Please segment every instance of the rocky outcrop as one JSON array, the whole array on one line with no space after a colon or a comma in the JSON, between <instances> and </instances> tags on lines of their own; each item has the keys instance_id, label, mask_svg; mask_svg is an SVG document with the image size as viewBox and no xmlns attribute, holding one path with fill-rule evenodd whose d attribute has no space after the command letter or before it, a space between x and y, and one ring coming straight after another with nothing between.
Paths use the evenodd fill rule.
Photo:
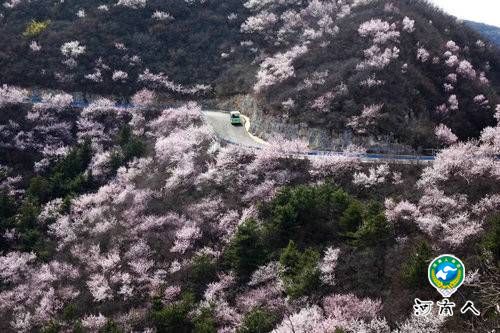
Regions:
<instances>
[{"instance_id":1,"label":"rocky outcrop","mask_svg":"<svg viewBox=\"0 0 500 333\"><path fill-rule=\"evenodd\" d=\"M279 117L265 114L259 105L257 100L250 95L240 95L218 103L218 107L224 109L236 109L252 119L250 131L257 136L267 140L274 135L280 135L288 139L294 139L299 138L307 140L312 148L327 148L331 146L332 136L327 130L315 128L310 128L304 123L294 124L284 117Z\"/></svg>"}]
</instances>

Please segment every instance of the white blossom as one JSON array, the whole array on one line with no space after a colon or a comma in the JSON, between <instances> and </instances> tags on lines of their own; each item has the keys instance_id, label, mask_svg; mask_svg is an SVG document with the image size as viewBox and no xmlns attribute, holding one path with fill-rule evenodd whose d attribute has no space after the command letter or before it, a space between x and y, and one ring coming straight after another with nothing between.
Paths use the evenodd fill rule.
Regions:
<instances>
[{"instance_id":1,"label":"white blossom","mask_svg":"<svg viewBox=\"0 0 500 333\"><path fill-rule=\"evenodd\" d=\"M72 41L66 43L61 46L61 52L64 56L71 57L75 58L85 53L86 47L82 45L81 46L79 41Z\"/></svg>"}]
</instances>

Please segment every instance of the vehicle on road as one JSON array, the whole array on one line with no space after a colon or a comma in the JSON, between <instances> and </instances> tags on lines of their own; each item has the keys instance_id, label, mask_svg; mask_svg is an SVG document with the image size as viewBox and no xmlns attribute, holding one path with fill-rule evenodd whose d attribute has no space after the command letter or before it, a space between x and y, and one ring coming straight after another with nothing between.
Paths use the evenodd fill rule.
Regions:
<instances>
[{"instance_id":1,"label":"vehicle on road","mask_svg":"<svg viewBox=\"0 0 500 333\"><path fill-rule=\"evenodd\" d=\"M234 112L230 112L230 121L232 125L242 125L242 121L240 112L236 111L232 111Z\"/></svg>"}]
</instances>

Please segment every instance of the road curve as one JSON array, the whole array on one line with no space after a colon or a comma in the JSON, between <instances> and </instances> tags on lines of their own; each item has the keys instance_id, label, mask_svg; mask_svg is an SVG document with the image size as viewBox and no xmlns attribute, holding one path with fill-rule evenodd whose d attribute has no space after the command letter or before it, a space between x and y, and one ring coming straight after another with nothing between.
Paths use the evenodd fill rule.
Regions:
<instances>
[{"instance_id":1,"label":"road curve","mask_svg":"<svg viewBox=\"0 0 500 333\"><path fill-rule=\"evenodd\" d=\"M244 125L239 126L235 126L230 123L229 112L225 112L214 110L204 110L202 113L207 122L214 130L219 138L229 143L241 146L260 149L264 147L267 143L259 138L248 132L250 119L242 114ZM362 154L358 156L361 162L368 163L382 163L411 164L415 163L420 164L429 164L434 162L436 156L403 155L385 154ZM306 153L298 153L297 155L313 156L319 158L329 156L345 156L345 152L321 151L313 151ZM83 108L89 105L88 102L74 100L71 106L77 108ZM25 103L36 104L41 103L41 98L34 95ZM130 104L115 105L124 108L133 108L137 106ZM166 108L171 106L161 106Z\"/></svg>"},{"instance_id":2,"label":"road curve","mask_svg":"<svg viewBox=\"0 0 500 333\"><path fill-rule=\"evenodd\" d=\"M219 138L227 142L241 146L256 148L263 148L266 143L262 140L254 136L248 132L249 126L234 126L230 123L229 112L214 111L204 110L203 114L208 124L212 127ZM399 164L411 164L415 163L424 164L428 164L434 162L435 156L402 155L386 154L360 154L358 157L362 163L383 163L387 162ZM303 155L312 157L343 156L347 156L345 152L322 151L315 151L313 150L307 153L299 153L296 155ZM242 116L247 125L249 121L248 117Z\"/></svg>"},{"instance_id":3,"label":"road curve","mask_svg":"<svg viewBox=\"0 0 500 333\"><path fill-rule=\"evenodd\" d=\"M263 141L253 136L249 133L244 125L235 126L230 123L229 113L225 112L215 111L203 111L203 114L207 122L214 130L218 136L222 139L231 143L239 145L252 147L257 148L262 148L264 145ZM246 117L242 117L244 121L248 121Z\"/></svg>"}]
</instances>

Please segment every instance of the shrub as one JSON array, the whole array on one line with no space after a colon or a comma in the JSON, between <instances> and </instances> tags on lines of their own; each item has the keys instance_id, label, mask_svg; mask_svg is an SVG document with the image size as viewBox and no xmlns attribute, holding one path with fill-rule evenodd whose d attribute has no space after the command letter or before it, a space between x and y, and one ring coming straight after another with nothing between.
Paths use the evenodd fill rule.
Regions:
<instances>
[{"instance_id":1,"label":"shrub","mask_svg":"<svg viewBox=\"0 0 500 333\"><path fill-rule=\"evenodd\" d=\"M4 223L2 222L11 217L15 214L16 210L16 207L15 202L9 195L4 192L0 192L0 223Z\"/></svg>"},{"instance_id":2,"label":"shrub","mask_svg":"<svg viewBox=\"0 0 500 333\"><path fill-rule=\"evenodd\" d=\"M40 176L35 176L37 177L33 177L30 181L30 184L27 190L27 194L29 195L37 198L44 202L50 200L52 189L52 187L50 181L44 177Z\"/></svg>"},{"instance_id":3,"label":"shrub","mask_svg":"<svg viewBox=\"0 0 500 333\"><path fill-rule=\"evenodd\" d=\"M20 230L26 230L37 227L37 217L40 212L40 208L39 204L37 200L32 198L28 198L23 201L21 206L18 211L18 213L16 216L16 224Z\"/></svg>"},{"instance_id":4,"label":"shrub","mask_svg":"<svg viewBox=\"0 0 500 333\"><path fill-rule=\"evenodd\" d=\"M262 241L260 228L255 220L247 220L244 224L240 225L236 234L226 250L225 257L226 262L238 275L243 280L247 279L253 271L266 261L266 252Z\"/></svg>"},{"instance_id":5,"label":"shrub","mask_svg":"<svg viewBox=\"0 0 500 333\"><path fill-rule=\"evenodd\" d=\"M280 263L283 269L282 275L284 282L287 294L293 298L297 298L302 296L309 295L316 291L320 285L320 273L318 267L320 256L319 252L309 248L302 252L298 250L294 242L290 241L287 247L282 252L280 259Z\"/></svg>"},{"instance_id":6,"label":"shrub","mask_svg":"<svg viewBox=\"0 0 500 333\"><path fill-rule=\"evenodd\" d=\"M77 194L85 192L93 188L94 184L93 183L92 174L86 174L86 170L92 158L92 152L89 140L84 143L74 148L69 154L56 164L48 178L49 179L51 192L49 196L51 199L59 197L64 197L69 194Z\"/></svg>"},{"instance_id":7,"label":"shrub","mask_svg":"<svg viewBox=\"0 0 500 333\"><path fill-rule=\"evenodd\" d=\"M415 288L419 288L427 283L427 273L429 262L431 258L432 254L432 250L428 244L424 241L422 241L416 245L409 257L407 261L403 264L402 269L402 277L406 284L410 287Z\"/></svg>"},{"instance_id":8,"label":"shrub","mask_svg":"<svg viewBox=\"0 0 500 333\"><path fill-rule=\"evenodd\" d=\"M82 144L75 147L67 156L57 163L53 170L53 174L60 174L63 179L75 178L80 174L85 171L92 158L91 142L88 140Z\"/></svg>"},{"instance_id":9,"label":"shrub","mask_svg":"<svg viewBox=\"0 0 500 333\"><path fill-rule=\"evenodd\" d=\"M187 333L191 332L193 328L193 324L188 317L189 312L193 309L194 303L194 297L191 293L186 293L179 302L167 305L166 307L162 307L160 301L156 300L151 313L151 318L156 328L159 333L163 332L168 333L172 332Z\"/></svg>"},{"instance_id":10,"label":"shrub","mask_svg":"<svg viewBox=\"0 0 500 333\"><path fill-rule=\"evenodd\" d=\"M106 325L99 331L102 333L119 333L123 332L114 321L110 320L106 323Z\"/></svg>"},{"instance_id":11,"label":"shrub","mask_svg":"<svg viewBox=\"0 0 500 333\"><path fill-rule=\"evenodd\" d=\"M500 266L500 215L498 215L489 220L489 230L485 236L482 242L483 247L487 250L491 252L496 262L497 266Z\"/></svg>"},{"instance_id":12,"label":"shrub","mask_svg":"<svg viewBox=\"0 0 500 333\"><path fill-rule=\"evenodd\" d=\"M122 149L125 161L129 161L135 157L139 157L144 155L146 147L144 142L137 136L133 134L131 128L126 124L120 131L118 135L118 143Z\"/></svg>"},{"instance_id":13,"label":"shrub","mask_svg":"<svg viewBox=\"0 0 500 333\"><path fill-rule=\"evenodd\" d=\"M359 247L367 247L384 246L390 243L392 239L393 234L391 226L388 222L385 216L381 213L378 214L366 216L362 224L359 228L354 235L355 240L354 244Z\"/></svg>"},{"instance_id":14,"label":"shrub","mask_svg":"<svg viewBox=\"0 0 500 333\"><path fill-rule=\"evenodd\" d=\"M50 323L43 327L41 330L42 333L56 333L60 332L61 328L61 327L58 323L52 322L50 322Z\"/></svg>"},{"instance_id":15,"label":"shrub","mask_svg":"<svg viewBox=\"0 0 500 333\"><path fill-rule=\"evenodd\" d=\"M323 244L327 242L331 242L337 235L338 229L338 219L347 208L352 200L346 192L329 184L318 186L300 186L282 190L272 202L262 208L262 214L265 220L265 230L266 244L270 244L278 249L285 247L289 240L293 240L301 247L310 244Z\"/></svg>"},{"instance_id":16,"label":"shrub","mask_svg":"<svg viewBox=\"0 0 500 333\"><path fill-rule=\"evenodd\" d=\"M246 314L243 320L241 327L238 331L238 333L264 333L272 331L274 327L278 320L277 316L263 308L255 308Z\"/></svg>"},{"instance_id":17,"label":"shrub","mask_svg":"<svg viewBox=\"0 0 500 333\"><path fill-rule=\"evenodd\" d=\"M217 332L216 325L212 310L210 309L204 308L199 315L194 318L193 323L194 324L193 333L215 333Z\"/></svg>"},{"instance_id":18,"label":"shrub","mask_svg":"<svg viewBox=\"0 0 500 333\"><path fill-rule=\"evenodd\" d=\"M143 156L146 152L146 145L143 140L133 134L129 126L124 126L120 131L117 138L117 142L120 148L116 150L112 153L111 162L111 168L116 171L118 168L130 161L134 158Z\"/></svg>"},{"instance_id":19,"label":"shrub","mask_svg":"<svg viewBox=\"0 0 500 333\"><path fill-rule=\"evenodd\" d=\"M78 308L74 303L70 303L63 308L63 314L62 312L63 319L67 321L71 321L77 319L78 317Z\"/></svg>"},{"instance_id":20,"label":"shrub","mask_svg":"<svg viewBox=\"0 0 500 333\"><path fill-rule=\"evenodd\" d=\"M339 221L339 225L341 229L345 232L355 232L363 222L363 208L361 204L357 201L352 201L349 205L347 209L343 212L342 216Z\"/></svg>"},{"instance_id":21,"label":"shrub","mask_svg":"<svg viewBox=\"0 0 500 333\"><path fill-rule=\"evenodd\" d=\"M216 279L217 273L217 266L209 256L205 255L199 255L195 257L194 256L193 261L188 278L188 286L194 293L197 297L201 296L204 290L207 283Z\"/></svg>"},{"instance_id":22,"label":"shrub","mask_svg":"<svg viewBox=\"0 0 500 333\"><path fill-rule=\"evenodd\" d=\"M83 327L80 321L79 321L77 322L76 322L73 328L72 332L75 333L86 333L86 331Z\"/></svg>"},{"instance_id":23,"label":"shrub","mask_svg":"<svg viewBox=\"0 0 500 333\"><path fill-rule=\"evenodd\" d=\"M43 203L55 198L69 196L67 195L82 193L93 188L93 184L92 175L85 172L92 157L92 153L89 140L83 144L76 147L65 157L57 163L48 175L44 177L40 176L33 177L27 190L28 195Z\"/></svg>"},{"instance_id":24,"label":"shrub","mask_svg":"<svg viewBox=\"0 0 500 333\"><path fill-rule=\"evenodd\" d=\"M39 35L44 31L47 29L51 22L50 20L41 21L37 21L33 20L29 23L28 23L23 33L23 36L29 38L35 37Z\"/></svg>"},{"instance_id":25,"label":"shrub","mask_svg":"<svg viewBox=\"0 0 500 333\"><path fill-rule=\"evenodd\" d=\"M335 269L335 280L337 285L342 287L343 292L347 292L354 293L359 296L366 297L373 297L380 294L381 290L385 290L389 284L385 272L385 262L387 255L385 249L378 247L368 247L364 248L345 248L342 253Z\"/></svg>"}]
</instances>

